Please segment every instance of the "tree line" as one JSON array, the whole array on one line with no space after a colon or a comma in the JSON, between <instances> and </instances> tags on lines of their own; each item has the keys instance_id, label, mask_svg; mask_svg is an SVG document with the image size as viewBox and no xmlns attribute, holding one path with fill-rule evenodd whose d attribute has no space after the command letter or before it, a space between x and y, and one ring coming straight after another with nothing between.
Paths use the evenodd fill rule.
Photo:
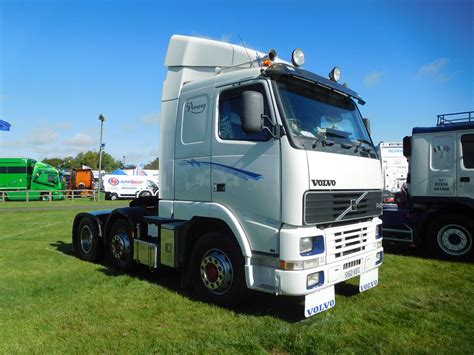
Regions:
<instances>
[{"instance_id":1,"label":"tree line","mask_svg":"<svg viewBox=\"0 0 474 355\"><path fill-rule=\"evenodd\" d=\"M94 151L88 151L86 152L82 152L76 155L76 157L69 156L64 158L44 158L42 162L49 164L58 169L67 169L82 168L83 165L87 166L97 171L99 167L99 153ZM102 169L109 172L120 168L125 169L133 169L137 167L134 165L128 165L124 166L122 162L114 159L109 153L103 152L102 155ZM152 161L145 164L144 169L159 169L159 158L157 158Z\"/></svg>"}]
</instances>

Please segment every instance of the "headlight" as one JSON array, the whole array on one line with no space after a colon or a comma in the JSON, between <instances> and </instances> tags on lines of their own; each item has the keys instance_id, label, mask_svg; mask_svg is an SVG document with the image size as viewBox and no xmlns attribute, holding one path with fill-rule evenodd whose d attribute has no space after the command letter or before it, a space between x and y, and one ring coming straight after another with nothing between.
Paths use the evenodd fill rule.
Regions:
<instances>
[{"instance_id":1,"label":"headlight","mask_svg":"<svg viewBox=\"0 0 474 355\"><path fill-rule=\"evenodd\" d=\"M300 251L300 255L303 256L307 256L319 254L324 252L324 240L323 236L316 236L312 237L307 237L301 238L299 243Z\"/></svg>"},{"instance_id":2,"label":"headlight","mask_svg":"<svg viewBox=\"0 0 474 355\"><path fill-rule=\"evenodd\" d=\"M382 238L382 230L381 225L377 225L376 228L376 232L375 230L376 235L376 239L378 239Z\"/></svg>"},{"instance_id":3,"label":"headlight","mask_svg":"<svg viewBox=\"0 0 474 355\"><path fill-rule=\"evenodd\" d=\"M309 252L313 249L313 245L312 238L308 237L304 238L301 238L300 241L299 245L300 249L300 254L303 254Z\"/></svg>"},{"instance_id":4,"label":"headlight","mask_svg":"<svg viewBox=\"0 0 474 355\"><path fill-rule=\"evenodd\" d=\"M322 271L320 272L318 272L310 274L307 277L307 289L313 288L320 285L324 282L324 275Z\"/></svg>"},{"instance_id":5,"label":"headlight","mask_svg":"<svg viewBox=\"0 0 474 355\"><path fill-rule=\"evenodd\" d=\"M292 54L292 62L294 66L298 67L303 65L305 61L305 57L303 51L300 49L295 49Z\"/></svg>"},{"instance_id":6,"label":"headlight","mask_svg":"<svg viewBox=\"0 0 474 355\"><path fill-rule=\"evenodd\" d=\"M375 265L377 265L383 262L384 256L384 255L383 251L381 251L376 254L376 260Z\"/></svg>"}]
</instances>

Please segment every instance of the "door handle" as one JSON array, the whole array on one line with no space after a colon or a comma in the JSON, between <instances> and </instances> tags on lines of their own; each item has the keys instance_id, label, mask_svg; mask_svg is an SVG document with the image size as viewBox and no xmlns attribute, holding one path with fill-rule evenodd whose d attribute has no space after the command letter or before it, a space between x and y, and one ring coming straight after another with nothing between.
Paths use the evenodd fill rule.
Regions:
<instances>
[{"instance_id":1,"label":"door handle","mask_svg":"<svg viewBox=\"0 0 474 355\"><path fill-rule=\"evenodd\" d=\"M470 182L470 177L461 177L460 180L462 182Z\"/></svg>"}]
</instances>

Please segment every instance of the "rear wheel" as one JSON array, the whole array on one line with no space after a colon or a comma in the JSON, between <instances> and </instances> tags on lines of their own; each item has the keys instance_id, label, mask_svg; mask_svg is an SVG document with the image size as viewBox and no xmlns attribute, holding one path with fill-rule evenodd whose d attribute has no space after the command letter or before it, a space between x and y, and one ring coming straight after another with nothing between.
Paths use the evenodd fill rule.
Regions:
<instances>
[{"instance_id":1,"label":"rear wheel","mask_svg":"<svg viewBox=\"0 0 474 355\"><path fill-rule=\"evenodd\" d=\"M107 239L107 244L108 252L112 265L117 268L126 271L132 270L136 265L133 259L133 246L132 229L128 222L122 219L114 221Z\"/></svg>"},{"instance_id":2,"label":"rear wheel","mask_svg":"<svg viewBox=\"0 0 474 355\"><path fill-rule=\"evenodd\" d=\"M97 223L89 218L83 218L80 222L77 230L76 249L78 254L81 259L92 262L98 261L102 257L103 249L101 241L99 237Z\"/></svg>"},{"instance_id":3,"label":"rear wheel","mask_svg":"<svg viewBox=\"0 0 474 355\"><path fill-rule=\"evenodd\" d=\"M207 233L197 240L193 252L190 267L190 275L192 284L195 291L198 296L205 301L225 307L234 307L240 304L247 298L248 290L245 283L244 266L244 260L239 247L235 241L227 236L219 233Z\"/></svg>"},{"instance_id":4,"label":"rear wheel","mask_svg":"<svg viewBox=\"0 0 474 355\"><path fill-rule=\"evenodd\" d=\"M473 241L474 229L474 223L468 218L461 215L443 215L437 217L431 224L428 229L428 236L431 249L435 255L449 259L456 260L466 260L474 255Z\"/></svg>"},{"instance_id":5,"label":"rear wheel","mask_svg":"<svg viewBox=\"0 0 474 355\"><path fill-rule=\"evenodd\" d=\"M110 200L117 200L118 199L118 195L116 193L112 193L111 195L110 193Z\"/></svg>"}]
</instances>

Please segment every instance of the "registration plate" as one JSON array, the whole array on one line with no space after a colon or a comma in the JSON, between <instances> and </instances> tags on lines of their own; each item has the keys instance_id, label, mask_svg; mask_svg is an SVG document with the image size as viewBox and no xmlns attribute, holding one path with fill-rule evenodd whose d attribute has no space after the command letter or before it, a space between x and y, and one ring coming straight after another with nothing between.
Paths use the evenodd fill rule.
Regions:
<instances>
[{"instance_id":1,"label":"registration plate","mask_svg":"<svg viewBox=\"0 0 474 355\"><path fill-rule=\"evenodd\" d=\"M348 279L353 277L359 275L361 271L360 268L361 267L358 267L351 270L345 271L344 275L344 279Z\"/></svg>"}]
</instances>

